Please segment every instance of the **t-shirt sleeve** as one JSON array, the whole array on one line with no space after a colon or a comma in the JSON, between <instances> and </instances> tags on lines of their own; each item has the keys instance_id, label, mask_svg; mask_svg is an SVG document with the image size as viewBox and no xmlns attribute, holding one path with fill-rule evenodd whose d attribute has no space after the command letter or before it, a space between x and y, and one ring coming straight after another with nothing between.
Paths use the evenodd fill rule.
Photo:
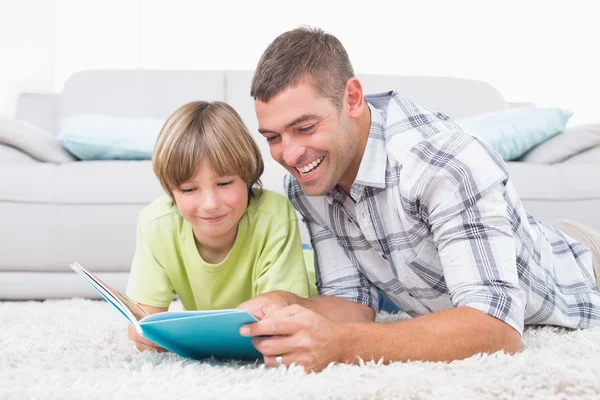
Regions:
<instances>
[{"instance_id":1,"label":"t-shirt sleeve","mask_svg":"<svg viewBox=\"0 0 600 400\"><path fill-rule=\"evenodd\" d=\"M304 298L309 297L310 291L307 270L305 263L297 219L295 218L287 222L274 221L271 225L265 247L259 260L258 271L255 283L256 294L264 293L277 290L290 292ZM290 205L291 212L294 212Z\"/></svg>"},{"instance_id":2,"label":"t-shirt sleeve","mask_svg":"<svg viewBox=\"0 0 600 400\"><path fill-rule=\"evenodd\" d=\"M169 278L164 269L157 261L153 255L150 243L153 232L146 230L138 217L136 245L126 292L127 296L139 303L155 307L168 307L175 296L175 293Z\"/></svg>"}]
</instances>

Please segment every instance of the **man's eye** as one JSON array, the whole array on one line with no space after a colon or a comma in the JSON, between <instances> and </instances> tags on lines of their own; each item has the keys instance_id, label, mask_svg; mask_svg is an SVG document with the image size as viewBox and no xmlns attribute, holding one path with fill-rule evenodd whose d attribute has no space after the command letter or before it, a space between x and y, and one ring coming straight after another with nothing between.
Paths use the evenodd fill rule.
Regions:
<instances>
[{"instance_id":1,"label":"man's eye","mask_svg":"<svg viewBox=\"0 0 600 400\"><path fill-rule=\"evenodd\" d=\"M231 181L221 182L220 181L217 185L222 187L223 186L227 186L232 184L233 182L233 180L229 180Z\"/></svg>"},{"instance_id":2,"label":"man's eye","mask_svg":"<svg viewBox=\"0 0 600 400\"><path fill-rule=\"evenodd\" d=\"M303 133L309 132L313 130L315 126L314 124L312 125L300 128L298 130Z\"/></svg>"},{"instance_id":3,"label":"man's eye","mask_svg":"<svg viewBox=\"0 0 600 400\"><path fill-rule=\"evenodd\" d=\"M280 136L278 135L273 135L275 136L270 136L266 138L267 142L271 142L275 140Z\"/></svg>"}]
</instances>

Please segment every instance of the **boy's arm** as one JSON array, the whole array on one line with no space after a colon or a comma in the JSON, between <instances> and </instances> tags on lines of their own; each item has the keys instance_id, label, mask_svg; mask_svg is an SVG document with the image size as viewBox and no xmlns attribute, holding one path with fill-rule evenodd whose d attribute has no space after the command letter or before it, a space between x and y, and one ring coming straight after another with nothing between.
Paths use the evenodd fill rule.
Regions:
<instances>
[{"instance_id":1,"label":"boy's arm","mask_svg":"<svg viewBox=\"0 0 600 400\"><path fill-rule=\"evenodd\" d=\"M159 346L137 334L135 328L129 323L128 330L128 337L135 343L136 347L139 351L158 351L163 352L167 351L167 350ZM142 304L139 304L149 315L167 311L169 307L154 307Z\"/></svg>"}]
</instances>

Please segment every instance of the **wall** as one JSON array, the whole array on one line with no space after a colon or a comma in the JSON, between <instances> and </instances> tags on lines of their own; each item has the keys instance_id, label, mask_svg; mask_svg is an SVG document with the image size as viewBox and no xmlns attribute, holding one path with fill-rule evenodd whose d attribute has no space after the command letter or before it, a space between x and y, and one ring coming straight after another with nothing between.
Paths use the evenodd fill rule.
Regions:
<instances>
[{"instance_id":1,"label":"wall","mask_svg":"<svg viewBox=\"0 0 600 400\"><path fill-rule=\"evenodd\" d=\"M55 13L48 12L49 21L44 26L55 26L53 68L47 67L44 73L53 73L53 90L59 90L65 79L74 71L86 68L237 69L253 69L262 51L278 33L302 24L319 26L337 35L346 46L357 72L374 73L457 76L484 80L496 86L509 101L530 101L542 106L561 106L576 111L572 123L600 122L594 94L600 93L600 58L595 54L600 30L596 20L600 6L592 0L515 0L493 1L469 0L421 0L417 2L402 0L380 0L371 2L304 0L294 7L275 0L236 1L160 0L110 0L98 1L54 0ZM43 90L49 82L33 79L25 86L32 87L37 82Z\"/></svg>"}]
</instances>

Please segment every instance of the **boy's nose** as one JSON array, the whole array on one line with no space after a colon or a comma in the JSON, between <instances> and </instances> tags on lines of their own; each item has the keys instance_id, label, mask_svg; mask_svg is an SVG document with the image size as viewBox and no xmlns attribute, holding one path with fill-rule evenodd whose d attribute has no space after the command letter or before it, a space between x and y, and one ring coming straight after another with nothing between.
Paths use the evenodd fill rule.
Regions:
<instances>
[{"instance_id":1,"label":"boy's nose","mask_svg":"<svg viewBox=\"0 0 600 400\"><path fill-rule=\"evenodd\" d=\"M203 195L201 201L201 207L206 211L212 211L218 208L218 199L215 193L206 191Z\"/></svg>"}]
</instances>

